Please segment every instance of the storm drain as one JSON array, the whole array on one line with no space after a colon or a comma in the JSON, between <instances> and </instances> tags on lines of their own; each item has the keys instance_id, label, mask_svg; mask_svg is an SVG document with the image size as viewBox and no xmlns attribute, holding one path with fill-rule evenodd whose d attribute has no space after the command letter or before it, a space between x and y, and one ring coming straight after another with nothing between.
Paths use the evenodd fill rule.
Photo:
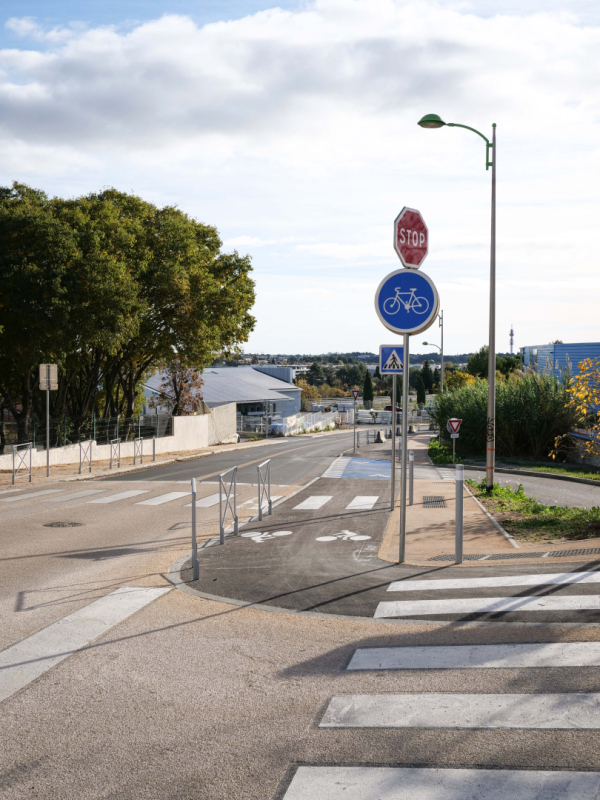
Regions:
<instances>
[{"instance_id":1,"label":"storm drain","mask_svg":"<svg viewBox=\"0 0 600 800\"><path fill-rule=\"evenodd\" d=\"M423 504L424 508L445 508L446 506L443 496L423 496Z\"/></svg>"},{"instance_id":2,"label":"storm drain","mask_svg":"<svg viewBox=\"0 0 600 800\"><path fill-rule=\"evenodd\" d=\"M589 548L587 549L577 549L557 551L545 551L521 553L494 554L484 555L463 555L465 561L496 560L551 557L559 557L579 555L589 555L600 554L600 548ZM455 561L455 556L451 555L439 555L428 560L435 562Z\"/></svg>"},{"instance_id":3,"label":"storm drain","mask_svg":"<svg viewBox=\"0 0 600 800\"><path fill-rule=\"evenodd\" d=\"M48 523L44 525L44 527L59 528L63 528L78 527L83 525L83 523L73 522L51 522L53 523Z\"/></svg>"}]
</instances>

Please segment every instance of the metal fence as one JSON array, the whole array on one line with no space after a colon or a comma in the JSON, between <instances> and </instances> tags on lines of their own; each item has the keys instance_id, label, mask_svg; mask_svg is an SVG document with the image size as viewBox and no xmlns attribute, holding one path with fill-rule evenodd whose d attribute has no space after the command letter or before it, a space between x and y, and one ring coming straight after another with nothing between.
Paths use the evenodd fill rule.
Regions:
<instances>
[{"instance_id":1,"label":"metal fence","mask_svg":"<svg viewBox=\"0 0 600 800\"><path fill-rule=\"evenodd\" d=\"M149 439L172 435L173 424L171 415L152 414L126 418L121 417L107 418L99 418L94 416L77 419L65 417L50 419L50 447L55 448L92 440L98 445L105 445L118 438L123 442L142 438ZM0 421L0 454L10 452L10 446L31 442L34 449L45 450L46 436L46 422L33 418L23 424L12 421Z\"/></svg>"}]
</instances>

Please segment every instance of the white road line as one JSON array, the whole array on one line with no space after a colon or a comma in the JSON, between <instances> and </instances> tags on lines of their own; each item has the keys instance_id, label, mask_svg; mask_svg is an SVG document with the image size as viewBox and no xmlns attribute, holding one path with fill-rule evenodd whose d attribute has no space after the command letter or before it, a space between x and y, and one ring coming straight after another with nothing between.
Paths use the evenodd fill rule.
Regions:
<instances>
[{"instance_id":1,"label":"white road line","mask_svg":"<svg viewBox=\"0 0 600 800\"><path fill-rule=\"evenodd\" d=\"M346 467L351 460L350 458L346 457L339 457L333 461L329 467L325 472L322 477L327 478L338 478L342 476Z\"/></svg>"},{"instance_id":2,"label":"white road line","mask_svg":"<svg viewBox=\"0 0 600 800\"><path fill-rule=\"evenodd\" d=\"M8 498L1 498L0 502L6 502L4 503L14 502L26 499L59 492L65 489L48 489L31 493Z\"/></svg>"},{"instance_id":3,"label":"white road line","mask_svg":"<svg viewBox=\"0 0 600 800\"><path fill-rule=\"evenodd\" d=\"M319 727L328 728L431 728L545 729L600 730L600 693L510 694L416 693L410 694L356 695L333 696Z\"/></svg>"},{"instance_id":4,"label":"white road line","mask_svg":"<svg viewBox=\"0 0 600 800\"><path fill-rule=\"evenodd\" d=\"M332 496L310 496L305 500L301 503L293 508L293 510L315 510L319 509L332 499Z\"/></svg>"},{"instance_id":5,"label":"white road line","mask_svg":"<svg viewBox=\"0 0 600 800\"><path fill-rule=\"evenodd\" d=\"M114 626L170 590L170 588L123 587L97 600L0 653L0 703L67 657L89 644Z\"/></svg>"},{"instance_id":6,"label":"white road line","mask_svg":"<svg viewBox=\"0 0 600 800\"><path fill-rule=\"evenodd\" d=\"M379 498L378 496L357 496L346 506L346 510L371 510Z\"/></svg>"},{"instance_id":7,"label":"white road line","mask_svg":"<svg viewBox=\"0 0 600 800\"><path fill-rule=\"evenodd\" d=\"M105 497L96 499L88 502L90 503L111 503L116 502L140 495L144 493L148 493L150 490L129 490Z\"/></svg>"},{"instance_id":8,"label":"white road line","mask_svg":"<svg viewBox=\"0 0 600 800\"><path fill-rule=\"evenodd\" d=\"M196 500L196 508L208 508L218 504L219 502L219 494L218 493L202 498ZM194 503L189 503L183 507L191 507Z\"/></svg>"},{"instance_id":9,"label":"white road line","mask_svg":"<svg viewBox=\"0 0 600 800\"><path fill-rule=\"evenodd\" d=\"M41 502L49 502L58 503L81 498L101 493L102 493L108 490L104 489L91 489L89 490L81 491L57 498L48 498Z\"/></svg>"},{"instance_id":10,"label":"white road line","mask_svg":"<svg viewBox=\"0 0 600 800\"><path fill-rule=\"evenodd\" d=\"M535 585L575 584L584 583L600 583L600 571L582 572L539 574L530 574L511 576L500 576L475 578L405 581L395 581L390 584L387 591L399 592L408 591L421 591L463 589L474 589L496 587L513 587Z\"/></svg>"},{"instance_id":11,"label":"white road line","mask_svg":"<svg viewBox=\"0 0 600 800\"><path fill-rule=\"evenodd\" d=\"M600 792L600 772L508 770L371 767L300 766L284 796L284 800L371 800L378 798L388 800L505 800L540 800L565 800L570 797L579 800L597 800Z\"/></svg>"},{"instance_id":12,"label":"white road line","mask_svg":"<svg viewBox=\"0 0 600 800\"><path fill-rule=\"evenodd\" d=\"M152 506L161 505L183 497L188 497L191 493L190 491L178 492L174 491L135 503L135 505L145 505Z\"/></svg>"},{"instance_id":13,"label":"white road line","mask_svg":"<svg viewBox=\"0 0 600 800\"><path fill-rule=\"evenodd\" d=\"M246 501L237 506L239 508L246 507L250 507L258 508L258 498L254 498ZM272 495L271 498L272 503L276 502L279 499L284 496ZM268 507L268 501L263 499L263 509Z\"/></svg>"},{"instance_id":14,"label":"white road line","mask_svg":"<svg viewBox=\"0 0 600 800\"><path fill-rule=\"evenodd\" d=\"M562 596L539 597L535 596L519 597L470 598L438 600L404 601L380 602L373 616L377 618L401 617L419 615L428 615L528 611L565 611L600 610L600 597L594 595L584 596Z\"/></svg>"},{"instance_id":15,"label":"white road line","mask_svg":"<svg viewBox=\"0 0 600 800\"><path fill-rule=\"evenodd\" d=\"M373 670L493 668L581 667L588 666L600 667L600 642L562 642L560 643L524 643L492 645L418 646L411 647L361 648L356 650L347 668L349 670Z\"/></svg>"},{"instance_id":16,"label":"white road line","mask_svg":"<svg viewBox=\"0 0 600 800\"><path fill-rule=\"evenodd\" d=\"M0 497L3 497L4 495L13 493L21 491L25 491L26 487L25 486L21 486L19 487L1 491L0 493Z\"/></svg>"}]
</instances>

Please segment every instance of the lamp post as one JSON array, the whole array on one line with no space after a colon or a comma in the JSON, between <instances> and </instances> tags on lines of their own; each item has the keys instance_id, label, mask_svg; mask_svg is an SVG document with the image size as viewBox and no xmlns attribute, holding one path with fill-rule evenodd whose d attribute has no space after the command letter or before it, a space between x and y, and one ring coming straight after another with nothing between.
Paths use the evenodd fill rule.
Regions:
<instances>
[{"instance_id":1,"label":"lamp post","mask_svg":"<svg viewBox=\"0 0 600 800\"><path fill-rule=\"evenodd\" d=\"M437 348L440 352L443 358L443 351L440 346L439 346L434 343L424 342L421 344L428 346L433 346ZM440 392L443 392L443 373L441 373L440 376Z\"/></svg>"},{"instance_id":2,"label":"lamp post","mask_svg":"<svg viewBox=\"0 0 600 800\"><path fill-rule=\"evenodd\" d=\"M488 492L492 491L494 480L495 450L495 369L496 365L495 342L495 294L496 272L496 132L496 123L492 127L492 141L477 130L469 126L455 123L445 123L437 114L426 114L418 123L422 128L436 129L444 126L465 128L475 133L486 142L486 170L492 167L491 206L491 239L490 262L490 291L489 336L488 388L486 439L486 488ZM493 154L490 162L490 150Z\"/></svg>"},{"instance_id":3,"label":"lamp post","mask_svg":"<svg viewBox=\"0 0 600 800\"><path fill-rule=\"evenodd\" d=\"M440 350L441 361L440 378L440 392L443 392L444 388L444 361L443 338L443 311L440 311L439 316L438 314L439 325L441 329L441 347L433 343L423 342L423 345L433 346Z\"/></svg>"}]
</instances>

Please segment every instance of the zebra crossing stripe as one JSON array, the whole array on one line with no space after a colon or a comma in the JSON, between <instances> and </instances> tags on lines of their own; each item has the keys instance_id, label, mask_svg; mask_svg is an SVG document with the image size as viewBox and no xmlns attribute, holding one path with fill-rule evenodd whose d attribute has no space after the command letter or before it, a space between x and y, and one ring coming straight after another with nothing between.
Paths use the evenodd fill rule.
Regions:
<instances>
[{"instance_id":1,"label":"zebra crossing stripe","mask_svg":"<svg viewBox=\"0 0 600 800\"><path fill-rule=\"evenodd\" d=\"M332 499L332 496L310 496L305 500L298 505L293 508L293 510L315 510L319 509Z\"/></svg>"},{"instance_id":2,"label":"zebra crossing stripe","mask_svg":"<svg viewBox=\"0 0 600 800\"><path fill-rule=\"evenodd\" d=\"M58 503L81 498L105 492L107 489L88 489L90 490L81 491L57 498L54 497L45 499L45 500L41 502L49 502Z\"/></svg>"},{"instance_id":3,"label":"zebra crossing stripe","mask_svg":"<svg viewBox=\"0 0 600 800\"><path fill-rule=\"evenodd\" d=\"M178 492L174 491L135 503L135 505L145 505L152 506L161 505L183 497L188 497L191 493L190 491Z\"/></svg>"},{"instance_id":4,"label":"zebra crossing stripe","mask_svg":"<svg viewBox=\"0 0 600 800\"><path fill-rule=\"evenodd\" d=\"M413 646L406 647L368 648L357 648L347 668L349 670L407 670L485 668L596 667L600 666L600 642L563 642L559 643L517 643L494 645Z\"/></svg>"},{"instance_id":5,"label":"zebra crossing stripe","mask_svg":"<svg viewBox=\"0 0 600 800\"><path fill-rule=\"evenodd\" d=\"M339 457L332 462L332 463L323 475L322 477L327 478L341 478L345 470L351 459L347 457Z\"/></svg>"},{"instance_id":6,"label":"zebra crossing stripe","mask_svg":"<svg viewBox=\"0 0 600 800\"><path fill-rule=\"evenodd\" d=\"M219 494L217 493L212 495L202 498L196 500L196 508L209 508L219 503ZM187 507L191 507L194 503L189 503L184 506Z\"/></svg>"},{"instance_id":7,"label":"zebra crossing stripe","mask_svg":"<svg viewBox=\"0 0 600 800\"><path fill-rule=\"evenodd\" d=\"M149 492L149 490L130 490L89 501L90 504L104 504L116 502L134 497Z\"/></svg>"},{"instance_id":8,"label":"zebra crossing stripe","mask_svg":"<svg viewBox=\"0 0 600 800\"><path fill-rule=\"evenodd\" d=\"M471 598L436 600L398 601L380 602L375 612L375 618L388 618L421 615L430 615L530 611L567 611L600 610L600 596L563 596L539 597L535 596L519 597Z\"/></svg>"},{"instance_id":9,"label":"zebra crossing stripe","mask_svg":"<svg viewBox=\"0 0 600 800\"><path fill-rule=\"evenodd\" d=\"M7 498L0 498L0 502L8 503L41 496L59 492L65 490L61 489L49 489L22 495L20 495Z\"/></svg>"},{"instance_id":10,"label":"zebra crossing stripe","mask_svg":"<svg viewBox=\"0 0 600 800\"><path fill-rule=\"evenodd\" d=\"M379 798L387 800L504 800L541 800L564 800L571 797L580 800L597 800L600 792L600 772L549 771L494 769L450 769L378 767L299 766L282 800L362 800Z\"/></svg>"},{"instance_id":11,"label":"zebra crossing stripe","mask_svg":"<svg viewBox=\"0 0 600 800\"><path fill-rule=\"evenodd\" d=\"M379 498L379 496L357 496L346 506L346 510L371 510Z\"/></svg>"},{"instance_id":12,"label":"zebra crossing stripe","mask_svg":"<svg viewBox=\"0 0 600 800\"><path fill-rule=\"evenodd\" d=\"M416 693L410 694L356 695L333 696L319 725L322 728L384 728L537 729L600 730L600 693L512 694Z\"/></svg>"},{"instance_id":13,"label":"zebra crossing stripe","mask_svg":"<svg viewBox=\"0 0 600 800\"><path fill-rule=\"evenodd\" d=\"M520 575L514 576L499 576L475 578L405 581L395 581L391 583L387 590L393 592L488 588L493 587L514 587L534 585L558 585L600 583L600 571Z\"/></svg>"}]
</instances>

